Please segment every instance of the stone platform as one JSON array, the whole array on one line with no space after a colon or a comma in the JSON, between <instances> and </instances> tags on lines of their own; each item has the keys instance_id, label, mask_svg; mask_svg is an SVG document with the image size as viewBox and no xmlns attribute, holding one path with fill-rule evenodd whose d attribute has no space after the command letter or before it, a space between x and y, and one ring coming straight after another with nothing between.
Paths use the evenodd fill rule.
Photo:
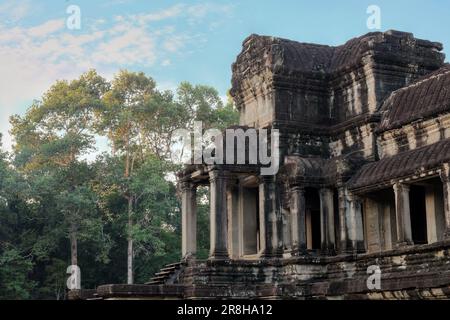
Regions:
<instances>
[{"instance_id":1,"label":"stone platform","mask_svg":"<svg viewBox=\"0 0 450 320\"><path fill-rule=\"evenodd\" d=\"M450 241L439 243L403 248L375 254L343 255L331 257L310 255L281 259L247 261L225 260L187 262L183 267L183 271L176 284L168 285L108 285L99 287L96 292L98 297L104 299L298 299L302 300L319 299L369 299L373 300L386 299L450 299ZM381 273L381 290L368 290L367 279L372 274L367 273L368 266L379 266Z\"/></svg>"}]
</instances>

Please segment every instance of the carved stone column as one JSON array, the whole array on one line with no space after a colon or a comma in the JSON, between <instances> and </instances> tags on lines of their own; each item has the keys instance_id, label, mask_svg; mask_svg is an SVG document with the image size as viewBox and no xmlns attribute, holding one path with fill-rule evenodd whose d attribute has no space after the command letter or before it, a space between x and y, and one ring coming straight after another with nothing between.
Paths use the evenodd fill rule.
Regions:
<instances>
[{"instance_id":1,"label":"carved stone column","mask_svg":"<svg viewBox=\"0 0 450 320\"><path fill-rule=\"evenodd\" d=\"M442 166L442 170L440 175L443 186L444 209L445 219L445 223L444 238L446 239L450 239L450 163L446 163Z\"/></svg>"},{"instance_id":2,"label":"carved stone column","mask_svg":"<svg viewBox=\"0 0 450 320\"><path fill-rule=\"evenodd\" d=\"M324 188L320 190L320 207L321 229L321 243L322 251L327 254L331 254L335 253L335 241L334 218L334 212L333 193L333 189Z\"/></svg>"},{"instance_id":3,"label":"carved stone column","mask_svg":"<svg viewBox=\"0 0 450 320\"><path fill-rule=\"evenodd\" d=\"M347 252L356 253L365 251L363 222L362 201L359 197L349 193L347 193L348 208L346 216L347 241Z\"/></svg>"},{"instance_id":4,"label":"carved stone column","mask_svg":"<svg viewBox=\"0 0 450 320\"><path fill-rule=\"evenodd\" d=\"M280 256L282 255L281 221L281 214L277 207L276 196L276 185L273 177L269 176L263 176L259 186L259 194L260 208L259 212L260 216L260 231L261 235L260 248L260 256L264 258L270 258Z\"/></svg>"},{"instance_id":5,"label":"carved stone column","mask_svg":"<svg viewBox=\"0 0 450 320\"><path fill-rule=\"evenodd\" d=\"M183 259L188 259L196 256L197 226L197 216L196 189L196 185L189 182L181 182L182 200L182 255Z\"/></svg>"},{"instance_id":6,"label":"carved stone column","mask_svg":"<svg viewBox=\"0 0 450 320\"><path fill-rule=\"evenodd\" d=\"M229 256L234 259L239 257L239 235L240 231L239 216L239 199L240 195L239 188L235 183L227 183L227 193L228 227L228 244Z\"/></svg>"},{"instance_id":7,"label":"carved stone column","mask_svg":"<svg viewBox=\"0 0 450 320\"><path fill-rule=\"evenodd\" d=\"M214 170L209 173L210 177L210 255L209 259L228 259L228 242L227 219L227 189L226 185L227 177L222 171Z\"/></svg>"},{"instance_id":8,"label":"carved stone column","mask_svg":"<svg viewBox=\"0 0 450 320\"><path fill-rule=\"evenodd\" d=\"M306 239L306 216L305 195L305 191L303 187L297 186L292 186L291 189L290 205L291 229L291 239L292 251L293 255L305 253L307 248Z\"/></svg>"},{"instance_id":9,"label":"carved stone column","mask_svg":"<svg viewBox=\"0 0 450 320\"><path fill-rule=\"evenodd\" d=\"M413 245L412 237L411 222L410 215L409 186L400 183L396 183L393 185L395 196L396 216L397 238L397 246L409 245Z\"/></svg>"},{"instance_id":10,"label":"carved stone column","mask_svg":"<svg viewBox=\"0 0 450 320\"><path fill-rule=\"evenodd\" d=\"M338 203L339 209L338 207L339 213L339 252L344 253L345 253L348 245L348 236L346 226L346 210L348 210L346 196L344 187L340 186L338 189Z\"/></svg>"}]
</instances>

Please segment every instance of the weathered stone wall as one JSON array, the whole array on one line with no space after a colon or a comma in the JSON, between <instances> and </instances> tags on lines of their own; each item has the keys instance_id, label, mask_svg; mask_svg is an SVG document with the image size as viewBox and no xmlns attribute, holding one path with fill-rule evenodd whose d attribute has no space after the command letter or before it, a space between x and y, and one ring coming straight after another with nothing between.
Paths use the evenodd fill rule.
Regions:
<instances>
[{"instance_id":1,"label":"weathered stone wall","mask_svg":"<svg viewBox=\"0 0 450 320\"><path fill-rule=\"evenodd\" d=\"M283 39L253 35L246 39L243 44L243 49L233 66L233 87L231 92L239 109L244 109L255 101L260 102L264 100L257 98L265 96L274 103L273 121L292 121L297 123L306 122L311 125L318 124L323 125L342 122L361 114L374 113L391 92L403 87L419 77L436 70L443 65L444 58L441 44L414 38L412 34L394 31L390 31L383 33L373 33L354 39L339 47L332 47L300 43ZM249 125L260 116L259 107L265 108L266 104L257 105L253 117L245 117L242 122Z\"/></svg>"},{"instance_id":2,"label":"weathered stone wall","mask_svg":"<svg viewBox=\"0 0 450 320\"><path fill-rule=\"evenodd\" d=\"M339 47L333 47L300 43L283 39L253 35L246 39L243 44L243 50L233 67L233 87L231 92L241 115L241 125L260 127L274 126L282 131L282 156L293 154L304 156L338 157L353 154L368 160L376 160L377 156L374 119L370 117L377 113L384 100L394 91L405 86L420 77L437 69L443 65L444 58L441 44L414 38L412 34L394 31L390 31L383 33L373 33L354 39Z\"/></svg>"},{"instance_id":3,"label":"weathered stone wall","mask_svg":"<svg viewBox=\"0 0 450 320\"><path fill-rule=\"evenodd\" d=\"M387 251L382 253L329 257L304 257L267 261L211 261L192 263L185 267L178 283L164 286L138 286L116 285L103 286L98 289L99 296L105 298L138 298L145 299L161 297L172 298L198 299L225 298L264 299L382 299L450 299L450 242L437 245L426 245ZM381 271L380 289L369 289L366 282L372 273L366 272L370 266L378 266Z\"/></svg>"},{"instance_id":4,"label":"weathered stone wall","mask_svg":"<svg viewBox=\"0 0 450 320\"><path fill-rule=\"evenodd\" d=\"M439 141L450 138L450 114L446 114L425 121L419 121L405 125L400 128L387 131L380 134L377 140L380 158L383 158L395 155L401 152L411 150L433 144Z\"/></svg>"}]
</instances>

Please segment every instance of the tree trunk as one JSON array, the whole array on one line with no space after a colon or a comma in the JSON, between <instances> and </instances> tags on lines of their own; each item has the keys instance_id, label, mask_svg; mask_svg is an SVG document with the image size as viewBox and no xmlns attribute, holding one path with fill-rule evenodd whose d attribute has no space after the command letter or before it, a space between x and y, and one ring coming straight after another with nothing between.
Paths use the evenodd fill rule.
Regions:
<instances>
[{"instance_id":1,"label":"tree trunk","mask_svg":"<svg viewBox=\"0 0 450 320\"><path fill-rule=\"evenodd\" d=\"M77 234L75 226L72 226L71 228L70 235L71 253L71 265L78 265L77 256Z\"/></svg>"},{"instance_id":2,"label":"tree trunk","mask_svg":"<svg viewBox=\"0 0 450 320\"><path fill-rule=\"evenodd\" d=\"M133 199L131 195L128 200L128 242L127 263L127 283L129 284L133 284L134 280L133 279L133 241L131 233L132 226L133 224L132 219L132 215Z\"/></svg>"}]
</instances>

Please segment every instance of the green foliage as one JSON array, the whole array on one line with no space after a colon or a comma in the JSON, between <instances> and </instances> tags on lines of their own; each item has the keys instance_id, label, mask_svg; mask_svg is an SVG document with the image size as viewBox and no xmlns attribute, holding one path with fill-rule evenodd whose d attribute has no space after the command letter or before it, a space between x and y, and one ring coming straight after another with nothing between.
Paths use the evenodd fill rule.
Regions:
<instances>
[{"instance_id":1,"label":"green foliage","mask_svg":"<svg viewBox=\"0 0 450 320\"><path fill-rule=\"evenodd\" d=\"M0 257L0 299L26 299L30 298L30 294L35 285L36 284L28 279L28 274L32 271L33 265L30 258L24 256L17 250L13 248L3 248Z\"/></svg>"},{"instance_id":2,"label":"green foliage","mask_svg":"<svg viewBox=\"0 0 450 320\"><path fill-rule=\"evenodd\" d=\"M100 284L125 282L127 270L127 240L133 239L135 283L144 283L164 265L180 260L181 209L177 193L175 172L180 168L169 161L173 132L178 129L192 129L193 121L203 121L206 128L224 128L237 122L237 113L231 102L224 104L215 89L207 86L182 83L176 92L158 90L154 80L142 73L122 71L109 83L92 70L71 81L58 81L45 93L40 101L35 101L23 116L13 116L10 120L15 144L11 155L0 151L0 299L64 299L66 295L66 270L75 256L82 273L83 288L94 288ZM209 249L209 218L208 189L200 188L199 193L198 214L199 234L199 256L206 259ZM88 162L84 160L95 150L95 140L98 135L108 139L111 150ZM75 241L79 250L72 250Z\"/></svg>"}]
</instances>

